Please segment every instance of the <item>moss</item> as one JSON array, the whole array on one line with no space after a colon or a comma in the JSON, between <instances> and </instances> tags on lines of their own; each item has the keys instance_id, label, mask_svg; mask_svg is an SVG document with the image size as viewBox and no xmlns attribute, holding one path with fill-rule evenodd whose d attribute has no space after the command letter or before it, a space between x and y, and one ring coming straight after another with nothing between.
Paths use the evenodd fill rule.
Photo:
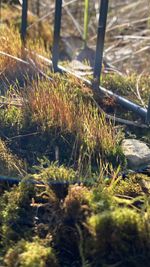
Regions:
<instances>
[{"instance_id":1,"label":"moss","mask_svg":"<svg viewBox=\"0 0 150 267\"><path fill-rule=\"evenodd\" d=\"M136 178L136 176L132 175L131 175L127 178L123 179L119 179L117 183L113 189L113 193L116 194L126 195L128 196L135 197L141 194L142 193L142 189Z\"/></svg>"},{"instance_id":2,"label":"moss","mask_svg":"<svg viewBox=\"0 0 150 267\"><path fill-rule=\"evenodd\" d=\"M6 254L4 260L5 263L7 267L58 267L58 265L55 254L52 248L47 246L44 246L41 241L41 240L37 238L30 242L23 240L19 241L14 247L9 249Z\"/></svg>"},{"instance_id":3,"label":"moss","mask_svg":"<svg viewBox=\"0 0 150 267\"><path fill-rule=\"evenodd\" d=\"M139 80L139 75L135 73L131 74L133 75L124 76L120 76L119 74L113 73L115 74L109 74L104 76L103 79L103 84L106 88L119 94L120 95L126 96L129 99L139 104L142 104L141 99L147 104L148 99L149 95L149 91L150 79L148 75L141 75ZM137 87L137 81L138 83L138 88L141 98L138 96Z\"/></svg>"},{"instance_id":4,"label":"moss","mask_svg":"<svg viewBox=\"0 0 150 267\"><path fill-rule=\"evenodd\" d=\"M81 221L83 222L90 211L89 203L89 199L91 195L91 192L84 186L75 185L69 187L68 193L64 201L63 206L65 213L65 219L66 219L75 223Z\"/></svg>"},{"instance_id":5,"label":"moss","mask_svg":"<svg viewBox=\"0 0 150 267\"><path fill-rule=\"evenodd\" d=\"M147 236L147 229L143 217L134 210L126 208L118 208L113 211L106 211L100 214L92 216L88 221L89 227L92 233L93 239L87 244L88 258L92 257L93 261L92 266L98 267L104 264L118 264L118 266L136 266L137 258L140 266L142 266L142 261L146 261L148 265L149 259L150 244L149 241L149 233Z\"/></svg>"},{"instance_id":6,"label":"moss","mask_svg":"<svg viewBox=\"0 0 150 267\"><path fill-rule=\"evenodd\" d=\"M68 192L68 188L70 184L76 184L81 183L86 181L86 178L85 178L79 174L79 172L74 170L74 169L69 167L65 167L64 165L59 166L57 162L55 163L50 163L49 161L44 165L45 160L42 165L40 167L36 167L36 168L38 172L37 173L32 175L31 177L36 180L41 181L46 185L49 185L53 190L59 199L63 199L66 195ZM90 179L89 184L91 181ZM48 162L48 166L47 164Z\"/></svg>"},{"instance_id":7,"label":"moss","mask_svg":"<svg viewBox=\"0 0 150 267\"><path fill-rule=\"evenodd\" d=\"M30 205L32 199L35 195L34 187L29 181L24 179L19 185L18 187L14 187L9 191L5 192L1 199L1 211L0 209L1 217L1 233L2 237L1 244L4 249L8 248L13 243L19 240L23 237L29 238L32 232L33 224L33 213L32 209Z\"/></svg>"},{"instance_id":8,"label":"moss","mask_svg":"<svg viewBox=\"0 0 150 267\"><path fill-rule=\"evenodd\" d=\"M135 197L146 194L149 195L149 184L148 186L149 177L145 175L141 174L130 174L124 179L119 179L117 183L115 185L112 190L113 190L113 194L117 194L124 195L132 197Z\"/></svg>"},{"instance_id":9,"label":"moss","mask_svg":"<svg viewBox=\"0 0 150 267\"><path fill-rule=\"evenodd\" d=\"M114 73L112 74L108 74L103 76L103 86L109 90L112 91L117 94L122 96L131 101L145 108L148 104L149 97L149 93L150 79L148 74L140 75L136 74L138 73L133 73L129 75L120 76L119 74ZM104 100L104 110L109 113L116 114L116 117L122 118L133 121L137 120L137 114L131 111L116 103L115 99L111 99L110 103L106 104ZM133 128L133 134L137 133L140 130L135 128L137 127L130 127L131 129ZM139 132L139 137L143 136L141 132ZM112 104L111 106L111 102L115 102Z\"/></svg>"},{"instance_id":10,"label":"moss","mask_svg":"<svg viewBox=\"0 0 150 267\"><path fill-rule=\"evenodd\" d=\"M82 178L80 177L78 172L73 170L72 168L68 168L62 165L60 167L57 162L55 163L51 163L48 161L41 161L41 165L38 167L37 165L36 169L40 172L39 173L34 175L33 177L36 179L47 182L55 181L60 182L66 182L73 183L78 182L78 179L82 181ZM48 164L48 166L44 168L43 164Z\"/></svg>"},{"instance_id":11,"label":"moss","mask_svg":"<svg viewBox=\"0 0 150 267\"><path fill-rule=\"evenodd\" d=\"M102 212L106 210L111 210L112 206L115 205L115 201L113 199L111 194L104 190L103 186L99 187L95 189L96 188L94 188L89 196L89 205L94 213L97 213Z\"/></svg>"}]
</instances>

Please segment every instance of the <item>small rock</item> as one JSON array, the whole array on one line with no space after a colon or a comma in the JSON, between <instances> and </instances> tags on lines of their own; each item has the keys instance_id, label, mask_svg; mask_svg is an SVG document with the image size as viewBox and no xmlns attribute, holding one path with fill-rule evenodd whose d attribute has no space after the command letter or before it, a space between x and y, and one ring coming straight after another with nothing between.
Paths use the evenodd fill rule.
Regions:
<instances>
[{"instance_id":1,"label":"small rock","mask_svg":"<svg viewBox=\"0 0 150 267\"><path fill-rule=\"evenodd\" d=\"M135 139L124 139L122 143L122 148L123 152L126 157L128 164L131 169L137 169L140 167L145 166L149 164L150 164L150 149L145 143Z\"/></svg>"}]
</instances>

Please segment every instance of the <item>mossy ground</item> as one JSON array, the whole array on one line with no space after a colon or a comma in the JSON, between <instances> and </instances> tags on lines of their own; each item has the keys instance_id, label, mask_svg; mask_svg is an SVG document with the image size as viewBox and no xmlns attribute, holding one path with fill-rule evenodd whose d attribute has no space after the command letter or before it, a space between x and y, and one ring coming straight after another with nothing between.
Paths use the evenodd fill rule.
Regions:
<instances>
[{"instance_id":1,"label":"mossy ground","mask_svg":"<svg viewBox=\"0 0 150 267\"><path fill-rule=\"evenodd\" d=\"M46 267L51 266L71 267L129 266L134 267L149 266L150 256L150 224L149 191L143 182L149 179L147 175L138 174L122 175L127 167L120 145L124 136L137 135L149 142L149 133L148 128L142 132L134 128L124 127L106 118L105 114L99 109L98 104L105 111L123 116L126 112L117 105L112 99L106 98L96 103L91 89L77 79L69 75L54 74L52 70L48 69L30 52L33 51L48 57L44 36L38 43L28 38L27 46L30 51L24 59L21 48L21 42L18 30L12 26L3 25L1 33L0 50L10 55L27 60L32 59L45 74L49 76L52 80L47 79L39 74L31 64L27 66L17 60L6 55L0 56L0 70L2 74L1 83L0 110L0 175L8 177L18 177L21 181L19 185L11 186L6 182L1 183L0 190L1 195L0 204L0 261L2 265L10 267ZM117 74L103 74L103 85L110 89L131 99L140 104L141 99L137 97L135 84L138 78L136 74L128 77L122 77ZM146 105L150 81L148 77L143 75L140 80L141 96ZM130 119L136 119L132 113L126 113L125 118Z\"/></svg>"}]
</instances>

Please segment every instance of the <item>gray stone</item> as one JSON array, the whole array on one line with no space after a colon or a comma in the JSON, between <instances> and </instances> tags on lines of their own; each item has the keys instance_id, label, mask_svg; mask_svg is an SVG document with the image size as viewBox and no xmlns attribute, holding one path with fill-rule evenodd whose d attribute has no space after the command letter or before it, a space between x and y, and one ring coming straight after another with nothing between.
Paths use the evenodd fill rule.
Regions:
<instances>
[{"instance_id":1,"label":"gray stone","mask_svg":"<svg viewBox=\"0 0 150 267\"><path fill-rule=\"evenodd\" d=\"M137 169L143 166L150 164L150 149L145 143L135 139L124 139L122 143L122 148L123 152L126 157L128 164L131 169Z\"/></svg>"}]
</instances>

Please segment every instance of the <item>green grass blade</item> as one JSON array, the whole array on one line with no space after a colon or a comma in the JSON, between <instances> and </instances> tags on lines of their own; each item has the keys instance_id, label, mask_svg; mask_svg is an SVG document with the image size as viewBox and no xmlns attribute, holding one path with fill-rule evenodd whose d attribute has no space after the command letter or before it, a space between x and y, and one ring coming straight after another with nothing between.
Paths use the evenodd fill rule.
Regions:
<instances>
[{"instance_id":1,"label":"green grass blade","mask_svg":"<svg viewBox=\"0 0 150 267\"><path fill-rule=\"evenodd\" d=\"M84 43L84 47L86 47L87 46L88 32L89 16L89 0L85 0L85 4L84 15L84 37L83 35Z\"/></svg>"}]
</instances>

